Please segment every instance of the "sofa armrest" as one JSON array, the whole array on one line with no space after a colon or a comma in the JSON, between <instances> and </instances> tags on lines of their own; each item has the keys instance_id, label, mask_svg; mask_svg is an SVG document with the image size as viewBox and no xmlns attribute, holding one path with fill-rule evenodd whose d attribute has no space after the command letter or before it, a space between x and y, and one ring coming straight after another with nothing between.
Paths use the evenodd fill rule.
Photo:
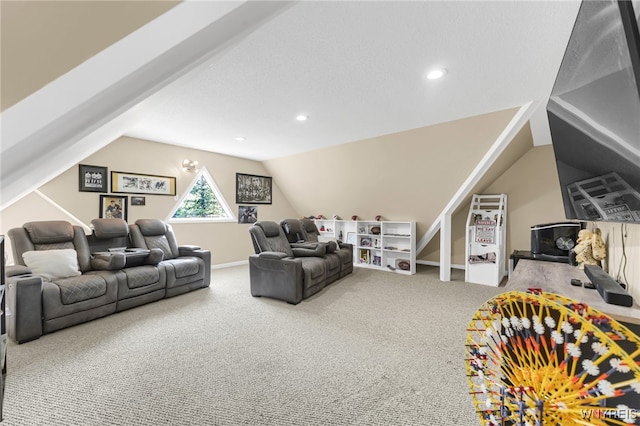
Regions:
<instances>
[{"instance_id":1,"label":"sofa armrest","mask_svg":"<svg viewBox=\"0 0 640 426\"><path fill-rule=\"evenodd\" d=\"M99 253L94 253L90 261L92 270L119 270L125 268L126 261L125 254L121 252L103 252Z\"/></svg>"},{"instance_id":2,"label":"sofa armrest","mask_svg":"<svg viewBox=\"0 0 640 426\"><path fill-rule=\"evenodd\" d=\"M5 271L5 275L7 278L12 277L24 275L28 275L32 273L31 269L26 266L22 265L10 265L6 267Z\"/></svg>"},{"instance_id":3,"label":"sofa armrest","mask_svg":"<svg viewBox=\"0 0 640 426\"><path fill-rule=\"evenodd\" d=\"M194 245L182 245L178 247L180 256L191 256L200 258L204 263L205 269L205 273L203 287L209 287L211 280L211 269L212 263L211 254L210 250L202 249L198 246Z\"/></svg>"},{"instance_id":4,"label":"sofa armrest","mask_svg":"<svg viewBox=\"0 0 640 426\"><path fill-rule=\"evenodd\" d=\"M9 337L18 343L22 343L39 338L43 334L42 327L42 278L38 276L23 276L17 277L7 277L7 292L6 296L7 322L7 329Z\"/></svg>"},{"instance_id":5,"label":"sofa armrest","mask_svg":"<svg viewBox=\"0 0 640 426\"><path fill-rule=\"evenodd\" d=\"M292 243L291 246L293 253L295 257L321 257L327 253L327 247L326 243L306 242L304 243Z\"/></svg>"},{"instance_id":6,"label":"sofa armrest","mask_svg":"<svg viewBox=\"0 0 640 426\"><path fill-rule=\"evenodd\" d=\"M191 253L196 252L202 250L200 246L194 245L180 245L179 247L178 245L179 255L181 256L185 256L194 255Z\"/></svg>"},{"instance_id":7,"label":"sofa armrest","mask_svg":"<svg viewBox=\"0 0 640 426\"><path fill-rule=\"evenodd\" d=\"M287 256L283 253L271 252L264 252L249 256L250 282L251 293L253 297L260 296L270 297L282 300L292 304L296 304L302 301L304 276L301 259L297 259Z\"/></svg>"},{"instance_id":8,"label":"sofa armrest","mask_svg":"<svg viewBox=\"0 0 640 426\"><path fill-rule=\"evenodd\" d=\"M346 249L352 251L353 249L353 245L350 243L344 243L340 242L338 245L339 249Z\"/></svg>"},{"instance_id":9,"label":"sofa armrest","mask_svg":"<svg viewBox=\"0 0 640 426\"><path fill-rule=\"evenodd\" d=\"M262 259L273 259L278 260L283 259L288 257L287 253L279 252L266 251L259 254L258 257Z\"/></svg>"},{"instance_id":10,"label":"sofa armrest","mask_svg":"<svg viewBox=\"0 0 640 426\"><path fill-rule=\"evenodd\" d=\"M164 258L164 253L161 249L157 248L149 249L149 253L147 258L146 259L146 264L151 265L156 265L161 262Z\"/></svg>"}]
</instances>

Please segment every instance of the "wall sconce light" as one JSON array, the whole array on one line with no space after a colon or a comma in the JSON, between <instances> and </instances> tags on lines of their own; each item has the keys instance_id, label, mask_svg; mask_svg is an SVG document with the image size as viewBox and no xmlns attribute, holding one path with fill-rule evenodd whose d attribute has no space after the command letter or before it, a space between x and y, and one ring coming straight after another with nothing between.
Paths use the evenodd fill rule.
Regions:
<instances>
[{"instance_id":1,"label":"wall sconce light","mask_svg":"<svg viewBox=\"0 0 640 426\"><path fill-rule=\"evenodd\" d=\"M182 163L182 167L184 171L193 173L197 171L198 161L185 159Z\"/></svg>"}]
</instances>

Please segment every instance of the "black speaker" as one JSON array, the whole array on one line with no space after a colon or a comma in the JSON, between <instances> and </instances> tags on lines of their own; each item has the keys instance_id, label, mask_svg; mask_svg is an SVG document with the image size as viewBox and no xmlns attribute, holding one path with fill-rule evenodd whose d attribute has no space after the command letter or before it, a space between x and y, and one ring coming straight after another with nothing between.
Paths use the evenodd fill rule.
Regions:
<instances>
[{"instance_id":1,"label":"black speaker","mask_svg":"<svg viewBox=\"0 0 640 426\"><path fill-rule=\"evenodd\" d=\"M577 242L578 234L584 226L584 222L564 222L560 223L554 223L535 225L531 227L531 251L534 258L561 260L569 264L569 257L573 248Z\"/></svg>"},{"instance_id":2,"label":"black speaker","mask_svg":"<svg viewBox=\"0 0 640 426\"><path fill-rule=\"evenodd\" d=\"M597 290L605 302L611 304L629 307L633 305L633 298L620 285L617 281L616 281L600 267L595 265L585 265L584 271L587 276L596 287Z\"/></svg>"}]
</instances>

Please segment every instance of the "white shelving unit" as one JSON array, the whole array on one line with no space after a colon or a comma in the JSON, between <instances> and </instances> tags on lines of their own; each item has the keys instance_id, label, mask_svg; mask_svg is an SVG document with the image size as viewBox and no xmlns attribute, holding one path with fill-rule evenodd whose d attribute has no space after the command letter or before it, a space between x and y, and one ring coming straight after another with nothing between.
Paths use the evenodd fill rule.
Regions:
<instances>
[{"instance_id":1,"label":"white shelving unit","mask_svg":"<svg viewBox=\"0 0 640 426\"><path fill-rule=\"evenodd\" d=\"M335 238L353 244L354 262L355 266L406 274L416 274L416 257L415 222L403 221L355 221L324 219L316 219L315 223L322 237Z\"/></svg>"},{"instance_id":2,"label":"white shelving unit","mask_svg":"<svg viewBox=\"0 0 640 426\"><path fill-rule=\"evenodd\" d=\"M474 194L472 200L467 221L466 244L466 254L465 281L475 283L494 286L498 286L506 274L506 222L507 200L506 194L492 195L480 195Z\"/></svg>"}]
</instances>

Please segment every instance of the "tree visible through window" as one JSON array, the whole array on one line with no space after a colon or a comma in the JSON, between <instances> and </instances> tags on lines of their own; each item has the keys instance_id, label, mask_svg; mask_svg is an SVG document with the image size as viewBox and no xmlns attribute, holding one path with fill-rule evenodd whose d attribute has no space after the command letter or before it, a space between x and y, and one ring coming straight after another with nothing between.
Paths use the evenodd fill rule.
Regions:
<instances>
[{"instance_id":1,"label":"tree visible through window","mask_svg":"<svg viewBox=\"0 0 640 426\"><path fill-rule=\"evenodd\" d=\"M233 217L228 206L220 194L211 177L204 168L194 181L188 192L181 201L172 216L172 219L232 219Z\"/></svg>"}]
</instances>

